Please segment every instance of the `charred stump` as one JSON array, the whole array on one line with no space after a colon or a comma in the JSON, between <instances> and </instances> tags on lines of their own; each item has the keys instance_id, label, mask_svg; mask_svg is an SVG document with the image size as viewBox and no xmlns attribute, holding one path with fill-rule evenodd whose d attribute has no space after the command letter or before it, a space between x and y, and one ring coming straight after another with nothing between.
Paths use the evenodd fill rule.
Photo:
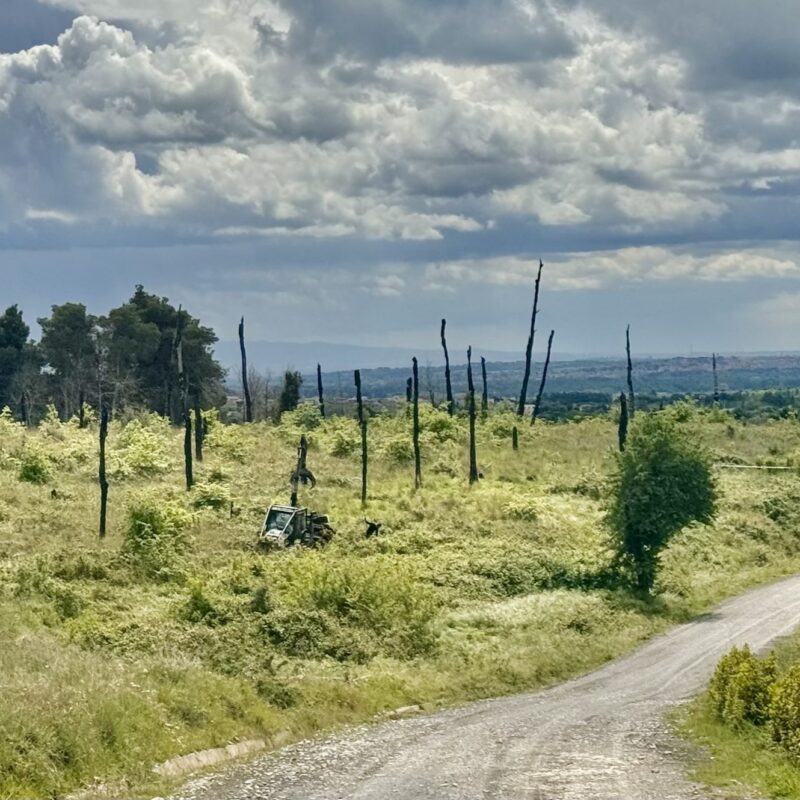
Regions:
<instances>
[{"instance_id":1,"label":"charred stump","mask_svg":"<svg viewBox=\"0 0 800 800\"><path fill-rule=\"evenodd\" d=\"M412 363L413 363L412 378L412 413L413 427L412 431L415 467L415 488L419 490L422 486L420 436L419 397L419 378L418 359L414 357Z\"/></svg>"},{"instance_id":2,"label":"charred stump","mask_svg":"<svg viewBox=\"0 0 800 800\"><path fill-rule=\"evenodd\" d=\"M253 422L253 405L249 387L248 366L245 342L245 320L243 316L239 325L239 339L241 356L242 372L242 381L244 394L245 408L245 422L249 423Z\"/></svg>"},{"instance_id":3,"label":"charred stump","mask_svg":"<svg viewBox=\"0 0 800 800\"><path fill-rule=\"evenodd\" d=\"M476 411L475 390L472 366L472 348L469 347L467 353L467 367L468 387L469 409L469 481L470 485L478 482L479 477L477 463L476 430L476 419L477 415Z\"/></svg>"},{"instance_id":4,"label":"charred stump","mask_svg":"<svg viewBox=\"0 0 800 800\"><path fill-rule=\"evenodd\" d=\"M322 373L321 365L317 364L317 381L318 389L319 407L320 415L323 419L326 417L326 413L324 397L324 391Z\"/></svg>"},{"instance_id":5,"label":"charred stump","mask_svg":"<svg viewBox=\"0 0 800 800\"><path fill-rule=\"evenodd\" d=\"M619 448L620 452L625 452L628 432L629 420L628 403L624 391L620 396L619 400L620 404L620 414L618 430L618 434Z\"/></svg>"},{"instance_id":6,"label":"charred stump","mask_svg":"<svg viewBox=\"0 0 800 800\"><path fill-rule=\"evenodd\" d=\"M517 426L514 426L512 430L512 448L515 452L519 450L519 432Z\"/></svg>"},{"instance_id":7,"label":"charred stump","mask_svg":"<svg viewBox=\"0 0 800 800\"><path fill-rule=\"evenodd\" d=\"M628 324L626 334L627 373L628 395L628 414L631 421L634 417L635 413L635 398L633 382L633 371L631 351L630 326Z\"/></svg>"},{"instance_id":8,"label":"charred stump","mask_svg":"<svg viewBox=\"0 0 800 800\"><path fill-rule=\"evenodd\" d=\"M453 395L450 362L446 338L446 319L442 319L441 328L441 342L444 353L445 363L445 378L446 386L447 408L449 416L453 416L455 412L455 404Z\"/></svg>"},{"instance_id":9,"label":"charred stump","mask_svg":"<svg viewBox=\"0 0 800 800\"><path fill-rule=\"evenodd\" d=\"M101 417L99 441L99 467L98 474L100 490L100 510L99 533L101 539L106 537L107 529L107 514L109 486L106 471L106 443L108 435L109 417L108 411L104 406L101 411Z\"/></svg>"},{"instance_id":10,"label":"charred stump","mask_svg":"<svg viewBox=\"0 0 800 800\"><path fill-rule=\"evenodd\" d=\"M543 369L542 376L533 411L530 425L534 425L539 415L541 404L545 389L549 367L551 359L552 349L555 331L551 331L548 343L546 358Z\"/></svg>"},{"instance_id":11,"label":"charred stump","mask_svg":"<svg viewBox=\"0 0 800 800\"><path fill-rule=\"evenodd\" d=\"M204 446L205 426L199 399L196 395L194 405L194 427L195 457L198 463L202 463L204 459Z\"/></svg>"},{"instance_id":12,"label":"charred stump","mask_svg":"<svg viewBox=\"0 0 800 800\"><path fill-rule=\"evenodd\" d=\"M482 417L485 419L488 414L488 390L487 367L487 363L485 357L481 357L482 383L482 389L481 412Z\"/></svg>"}]
</instances>

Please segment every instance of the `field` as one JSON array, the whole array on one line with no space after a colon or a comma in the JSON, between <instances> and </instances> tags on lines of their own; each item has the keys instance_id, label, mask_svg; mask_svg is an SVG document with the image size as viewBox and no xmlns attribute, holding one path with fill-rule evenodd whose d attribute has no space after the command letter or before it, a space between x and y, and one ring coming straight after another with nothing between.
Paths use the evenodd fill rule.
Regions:
<instances>
[{"instance_id":1,"label":"field","mask_svg":"<svg viewBox=\"0 0 800 800\"><path fill-rule=\"evenodd\" d=\"M279 744L416 703L428 708L537 687L583 671L629 650L642 640L748 585L800 569L800 478L793 472L718 470L721 500L716 522L683 530L665 553L656 594L645 601L629 593L615 578L613 541L604 523L605 483L615 463L616 424L609 416L562 424L522 425L519 452L511 449L512 413L497 407L478 427L481 483L467 486L466 420L423 406L423 488L415 493L408 419L378 415L370 421L370 503L361 509L357 422L339 417L321 421L314 406L302 406L277 425L225 426L210 416L205 461L196 466L198 485L188 494L182 484L183 434L158 417L146 415L112 423L109 440L110 514L108 539L98 539L97 423L83 430L52 415L35 431L27 431L4 414L0 424L0 797L56 797L97 781L117 781L120 796L143 796L159 789L151 767L175 755L255 737ZM720 463L800 465L800 427L794 419L744 426L721 412L684 405L669 409L687 435L704 443ZM338 535L327 549L264 554L254 543L267 504L288 501L298 438L310 437L309 466L320 483L301 489L301 502L329 515ZM384 523L380 537L366 539L364 517Z\"/></svg>"}]
</instances>

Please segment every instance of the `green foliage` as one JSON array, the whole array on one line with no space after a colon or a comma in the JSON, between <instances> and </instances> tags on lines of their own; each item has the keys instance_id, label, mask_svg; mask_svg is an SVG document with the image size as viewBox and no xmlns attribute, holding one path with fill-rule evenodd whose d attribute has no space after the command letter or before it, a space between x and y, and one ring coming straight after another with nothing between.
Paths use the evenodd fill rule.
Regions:
<instances>
[{"instance_id":1,"label":"green foliage","mask_svg":"<svg viewBox=\"0 0 800 800\"><path fill-rule=\"evenodd\" d=\"M709 456L662 414L640 414L632 427L625 452L619 455L617 470L612 481L612 494L609 519L618 536L620 552L631 561L638 589L648 592L653 586L659 554L671 538L682 528L692 522L709 522L714 514L716 493Z\"/></svg>"},{"instance_id":2,"label":"green foliage","mask_svg":"<svg viewBox=\"0 0 800 800\"><path fill-rule=\"evenodd\" d=\"M52 465L47 455L41 447L29 441L22 452L19 461L18 477L20 481L38 485L48 484L52 476Z\"/></svg>"},{"instance_id":3,"label":"green foliage","mask_svg":"<svg viewBox=\"0 0 800 800\"><path fill-rule=\"evenodd\" d=\"M300 399L300 391L303 381L301 373L290 370L286 370L284 377L284 384L279 398L278 407L281 414L288 411L294 411L298 406Z\"/></svg>"},{"instance_id":4,"label":"green foliage","mask_svg":"<svg viewBox=\"0 0 800 800\"><path fill-rule=\"evenodd\" d=\"M153 492L139 494L128 507L128 524L124 534L122 553L128 563L142 576L157 581L167 581L181 575L182 559L186 544L185 532L191 523L191 516L179 504Z\"/></svg>"},{"instance_id":5,"label":"green foliage","mask_svg":"<svg viewBox=\"0 0 800 800\"><path fill-rule=\"evenodd\" d=\"M403 437L395 437L385 442L384 451L388 460L392 463L397 464L409 464L414 458L413 442L409 436Z\"/></svg>"},{"instance_id":6,"label":"green foliage","mask_svg":"<svg viewBox=\"0 0 800 800\"><path fill-rule=\"evenodd\" d=\"M774 687L769 712L770 733L774 741L779 744L796 760L800 761L800 665L796 665L780 678Z\"/></svg>"},{"instance_id":7,"label":"green foliage","mask_svg":"<svg viewBox=\"0 0 800 800\"><path fill-rule=\"evenodd\" d=\"M762 725L767 721L769 714L771 689L776 677L776 663L773 655L764 659L759 659L750 652L749 647L746 645L740 649L735 647L721 659L717 666L709 688L709 697L719 719L734 728L747 723Z\"/></svg>"},{"instance_id":8,"label":"green foliage","mask_svg":"<svg viewBox=\"0 0 800 800\"><path fill-rule=\"evenodd\" d=\"M228 487L218 482L211 483L199 483L194 486L192 493L192 503L195 508L208 508L216 510L229 510L232 500L231 494Z\"/></svg>"},{"instance_id":9,"label":"green foliage","mask_svg":"<svg viewBox=\"0 0 800 800\"><path fill-rule=\"evenodd\" d=\"M145 414L131 420L112 438L113 446L109 459L109 472L112 477L118 480L129 478L152 478L166 473L174 467L175 461L170 456L170 434L169 421L154 414Z\"/></svg>"}]
</instances>

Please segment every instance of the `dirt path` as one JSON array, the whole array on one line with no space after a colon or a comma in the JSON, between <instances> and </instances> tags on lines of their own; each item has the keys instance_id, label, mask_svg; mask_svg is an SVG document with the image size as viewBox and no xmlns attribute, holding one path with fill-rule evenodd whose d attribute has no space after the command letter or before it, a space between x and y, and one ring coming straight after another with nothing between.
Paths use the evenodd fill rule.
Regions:
<instances>
[{"instance_id":1,"label":"dirt path","mask_svg":"<svg viewBox=\"0 0 800 800\"><path fill-rule=\"evenodd\" d=\"M749 643L755 650L764 648L800 624L800 577L794 577L735 598L711 613L650 642L636 653L582 678L535 694L477 703L433 715L357 729L345 735L297 745L218 775L189 783L173 800L561 800L676 800L702 796L702 792L686 780L678 753L681 745L671 737L662 721L665 710L701 690L720 655L734 644Z\"/></svg>"}]
</instances>

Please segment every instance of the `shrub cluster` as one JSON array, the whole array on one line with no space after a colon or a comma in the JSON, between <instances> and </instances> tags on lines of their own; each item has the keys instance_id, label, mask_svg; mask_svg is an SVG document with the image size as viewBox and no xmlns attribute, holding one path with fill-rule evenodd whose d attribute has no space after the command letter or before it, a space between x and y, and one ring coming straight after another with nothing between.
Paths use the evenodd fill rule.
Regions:
<instances>
[{"instance_id":1,"label":"shrub cluster","mask_svg":"<svg viewBox=\"0 0 800 800\"><path fill-rule=\"evenodd\" d=\"M709 696L716 716L731 728L740 728L745 725L766 726L773 741L784 749L793 760L800 762L800 665L795 665L781 676L777 675L774 657L757 658L746 645L743 649L734 648L722 658L717 667L709 688Z\"/></svg>"}]
</instances>

